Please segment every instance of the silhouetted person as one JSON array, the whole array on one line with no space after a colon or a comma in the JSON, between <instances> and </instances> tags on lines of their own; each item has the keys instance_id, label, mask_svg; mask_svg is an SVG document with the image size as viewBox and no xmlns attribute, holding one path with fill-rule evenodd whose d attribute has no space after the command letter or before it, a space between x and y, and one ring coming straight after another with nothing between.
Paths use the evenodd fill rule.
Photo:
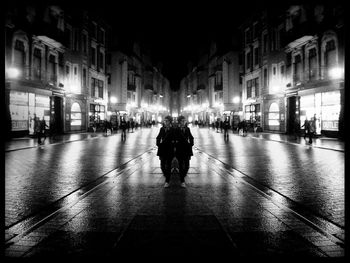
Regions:
<instances>
[{"instance_id":1,"label":"silhouetted person","mask_svg":"<svg viewBox=\"0 0 350 263\"><path fill-rule=\"evenodd\" d=\"M227 117L223 123L224 134L224 138L228 137L228 131L230 127L229 121Z\"/></svg>"},{"instance_id":2,"label":"silhouetted person","mask_svg":"<svg viewBox=\"0 0 350 263\"><path fill-rule=\"evenodd\" d=\"M310 128L310 124L307 118L306 116L306 118L303 125L300 127L304 127L304 139L306 140L307 135L308 136Z\"/></svg>"},{"instance_id":3,"label":"silhouetted person","mask_svg":"<svg viewBox=\"0 0 350 263\"><path fill-rule=\"evenodd\" d=\"M125 140L126 139L126 135L127 123L124 118L125 117L121 117L120 126L122 132L121 135L122 140Z\"/></svg>"},{"instance_id":4,"label":"silhouetted person","mask_svg":"<svg viewBox=\"0 0 350 263\"><path fill-rule=\"evenodd\" d=\"M34 133L38 140L38 144L41 144L41 123L39 117L36 117L36 114L34 114Z\"/></svg>"},{"instance_id":5,"label":"silhouetted person","mask_svg":"<svg viewBox=\"0 0 350 263\"><path fill-rule=\"evenodd\" d=\"M41 137L45 138L44 139L42 143L46 140L46 127L48 127L44 118L44 116L43 116L41 121L40 122L40 131Z\"/></svg>"},{"instance_id":6,"label":"silhouetted person","mask_svg":"<svg viewBox=\"0 0 350 263\"><path fill-rule=\"evenodd\" d=\"M160 128L159 133L156 138L156 144L158 147L157 156L159 156L160 161L161 169L165 178L165 183L164 187L169 187L169 185L171 174L171 167L172 161L174 157L174 130L172 127L172 117L167 115L164 119L164 123L162 127Z\"/></svg>"},{"instance_id":7,"label":"silhouetted person","mask_svg":"<svg viewBox=\"0 0 350 263\"><path fill-rule=\"evenodd\" d=\"M181 185L183 187L185 187L185 178L189 169L190 160L193 155L192 147L194 144L194 138L191 133L190 129L186 126L186 121L184 116L179 116L178 119L178 126L175 130L175 156L178 161L179 165L179 170Z\"/></svg>"},{"instance_id":8,"label":"silhouetted person","mask_svg":"<svg viewBox=\"0 0 350 263\"><path fill-rule=\"evenodd\" d=\"M312 139L316 131L316 117L313 117L309 123L309 144L312 144L313 143Z\"/></svg>"}]
</instances>

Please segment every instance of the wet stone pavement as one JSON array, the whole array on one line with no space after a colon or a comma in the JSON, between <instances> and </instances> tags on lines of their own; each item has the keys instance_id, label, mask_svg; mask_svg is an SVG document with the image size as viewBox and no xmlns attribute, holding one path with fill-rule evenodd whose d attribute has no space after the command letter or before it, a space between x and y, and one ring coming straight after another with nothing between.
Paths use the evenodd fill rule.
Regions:
<instances>
[{"instance_id":1,"label":"wet stone pavement","mask_svg":"<svg viewBox=\"0 0 350 263\"><path fill-rule=\"evenodd\" d=\"M243 137L230 133L228 140L224 140L223 135L210 129L191 127L195 142L194 154L186 181L187 188L181 188L178 175L174 172L169 189L163 187L164 181L156 154L155 139L159 128L143 129L128 134L125 142L121 141L120 134L105 137L101 134L85 134L68 136L41 146L10 143L6 146L5 161L6 168L5 183L5 257L10 258L30 257L59 258L76 258L105 257L117 259L121 257L134 258L163 258L168 255L181 259L216 259L228 257L233 260L238 257L317 258L343 258L345 237L344 190L344 147L341 142L327 143L310 146L299 143L282 136L270 139L268 134L253 134ZM333 169L326 169L331 163ZM69 143L70 137L76 140Z\"/></svg>"}]
</instances>

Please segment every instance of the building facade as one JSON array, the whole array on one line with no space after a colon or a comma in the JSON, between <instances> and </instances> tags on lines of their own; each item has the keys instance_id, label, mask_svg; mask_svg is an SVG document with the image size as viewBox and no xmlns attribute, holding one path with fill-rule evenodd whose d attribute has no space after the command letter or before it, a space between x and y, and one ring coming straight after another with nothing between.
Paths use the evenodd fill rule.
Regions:
<instances>
[{"instance_id":1,"label":"building facade","mask_svg":"<svg viewBox=\"0 0 350 263\"><path fill-rule=\"evenodd\" d=\"M152 66L150 59L146 55L142 55L139 45L135 44L133 50L128 54L118 51L111 51L111 61L110 70L111 82L109 85L109 100L108 113L114 121L116 126L122 116L127 120L131 118L139 124L143 125L149 121L162 122L165 116L170 114L170 109L171 91L169 82L156 67Z\"/></svg>"},{"instance_id":2,"label":"building facade","mask_svg":"<svg viewBox=\"0 0 350 263\"><path fill-rule=\"evenodd\" d=\"M237 125L242 114L241 103L241 98L242 94L241 89L240 78L239 51L230 51L224 54L218 54L215 42L210 46L210 51L199 59L199 62L181 82L180 93L179 95L182 114L186 116L189 122L196 121L210 125L218 119L223 120L228 117L231 125Z\"/></svg>"},{"instance_id":3,"label":"building facade","mask_svg":"<svg viewBox=\"0 0 350 263\"><path fill-rule=\"evenodd\" d=\"M317 134L323 134L327 136L340 136L343 123L344 91L344 29L342 7L335 5L294 5L292 6L284 6L270 10L266 9L248 19L241 27L241 33L243 37L242 48L244 57L243 92L243 102L244 118L253 125L257 125L266 131L288 133L300 133L304 119L316 118Z\"/></svg>"},{"instance_id":4,"label":"building facade","mask_svg":"<svg viewBox=\"0 0 350 263\"><path fill-rule=\"evenodd\" d=\"M51 133L60 133L86 131L93 120L99 122L104 120L106 114L104 109L107 105L107 92L105 68L105 34L107 26L103 22L94 20L84 11L74 12L74 17L68 10L56 5L29 5L8 7L5 23L5 55L6 117L9 136L33 135L34 131L34 114L41 119L45 119Z\"/></svg>"}]
</instances>

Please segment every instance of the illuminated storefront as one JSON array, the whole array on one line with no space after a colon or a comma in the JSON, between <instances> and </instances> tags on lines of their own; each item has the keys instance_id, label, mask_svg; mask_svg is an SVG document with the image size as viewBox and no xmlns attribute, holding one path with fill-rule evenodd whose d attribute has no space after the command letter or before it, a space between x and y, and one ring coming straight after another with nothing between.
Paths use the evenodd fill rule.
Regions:
<instances>
[{"instance_id":1,"label":"illuminated storefront","mask_svg":"<svg viewBox=\"0 0 350 263\"><path fill-rule=\"evenodd\" d=\"M105 119L105 107L104 105L96 104L90 104L89 116L90 126L94 123L98 124L96 125L102 124Z\"/></svg>"},{"instance_id":2,"label":"illuminated storefront","mask_svg":"<svg viewBox=\"0 0 350 263\"><path fill-rule=\"evenodd\" d=\"M34 93L18 91L10 91L9 96L9 106L12 125L11 127L13 132L23 131L27 132L27 130L30 135L34 134L34 114L41 120L43 116L48 126L50 125L50 96L40 95Z\"/></svg>"},{"instance_id":3,"label":"illuminated storefront","mask_svg":"<svg viewBox=\"0 0 350 263\"><path fill-rule=\"evenodd\" d=\"M324 131L329 131L338 132L339 118L340 111L341 107L341 101L340 92L339 90L333 91L318 93L302 96L300 98L300 122L302 126L306 118L309 120L315 116L316 116L316 133L320 134Z\"/></svg>"},{"instance_id":4,"label":"illuminated storefront","mask_svg":"<svg viewBox=\"0 0 350 263\"><path fill-rule=\"evenodd\" d=\"M245 105L245 119L248 123L257 125L258 126L262 125L261 124L261 115L260 104L252 104L248 105Z\"/></svg>"}]
</instances>

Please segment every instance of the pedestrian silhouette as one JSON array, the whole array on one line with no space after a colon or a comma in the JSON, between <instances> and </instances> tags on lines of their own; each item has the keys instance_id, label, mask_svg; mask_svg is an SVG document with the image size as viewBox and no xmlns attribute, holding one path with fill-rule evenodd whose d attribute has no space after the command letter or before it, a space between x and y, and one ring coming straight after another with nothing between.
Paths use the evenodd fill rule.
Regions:
<instances>
[{"instance_id":1,"label":"pedestrian silhouette","mask_svg":"<svg viewBox=\"0 0 350 263\"><path fill-rule=\"evenodd\" d=\"M121 135L122 140L126 140L126 135L127 123L124 118L125 117L121 117L120 126L122 132Z\"/></svg>"},{"instance_id":2,"label":"pedestrian silhouette","mask_svg":"<svg viewBox=\"0 0 350 263\"><path fill-rule=\"evenodd\" d=\"M179 116L178 119L178 125L179 125L175 130L175 156L178 161L179 165L179 170L181 186L185 188L185 178L189 169L190 162L191 156L193 156L192 146L194 145L194 138L191 133L190 129L186 126L186 121L184 116Z\"/></svg>"},{"instance_id":3,"label":"pedestrian silhouette","mask_svg":"<svg viewBox=\"0 0 350 263\"><path fill-rule=\"evenodd\" d=\"M316 131L316 117L313 117L309 122L309 144L312 144L313 143L312 139Z\"/></svg>"},{"instance_id":4,"label":"pedestrian silhouette","mask_svg":"<svg viewBox=\"0 0 350 263\"><path fill-rule=\"evenodd\" d=\"M304 127L304 138L306 141L306 137L309 135L310 125L309 120L308 122L307 116L306 118L303 125L300 127Z\"/></svg>"},{"instance_id":5,"label":"pedestrian silhouette","mask_svg":"<svg viewBox=\"0 0 350 263\"><path fill-rule=\"evenodd\" d=\"M164 177L165 177L165 183L164 187L169 187L170 180L171 174L171 167L172 161L174 157L174 130L172 127L172 121L173 121L171 116L165 116L163 126L160 128L159 133L156 138L156 144L158 147L157 156L159 156L161 169Z\"/></svg>"},{"instance_id":6,"label":"pedestrian silhouette","mask_svg":"<svg viewBox=\"0 0 350 263\"><path fill-rule=\"evenodd\" d=\"M43 116L41 121L40 122L40 133L41 137L43 137L44 138L42 142L40 143L44 143L46 139L46 127L48 127L44 118L44 116Z\"/></svg>"},{"instance_id":7,"label":"pedestrian silhouette","mask_svg":"<svg viewBox=\"0 0 350 263\"><path fill-rule=\"evenodd\" d=\"M229 134L228 136L228 131L230 127L229 120L227 117L223 123L224 135L225 140L227 137L228 139Z\"/></svg>"}]
</instances>

